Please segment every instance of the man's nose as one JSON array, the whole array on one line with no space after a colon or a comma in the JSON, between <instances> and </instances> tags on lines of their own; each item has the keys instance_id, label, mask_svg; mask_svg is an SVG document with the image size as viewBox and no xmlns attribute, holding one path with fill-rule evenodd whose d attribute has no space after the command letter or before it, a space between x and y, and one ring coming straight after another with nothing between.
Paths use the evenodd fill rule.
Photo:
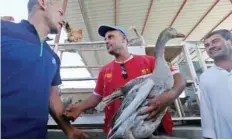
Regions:
<instances>
[{"instance_id":1,"label":"man's nose","mask_svg":"<svg viewBox=\"0 0 232 140\"><path fill-rule=\"evenodd\" d=\"M105 44L109 44L109 40L107 39L104 40Z\"/></svg>"},{"instance_id":2,"label":"man's nose","mask_svg":"<svg viewBox=\"0 0 232 140\"><path fill-rule=\"evenodd\" d=\"M64 13L63 9L59 9L59 10L62 20L64 20Z\"/></svg>"},{"instance_id":3,"label":"man's nose","mask_svg":"<svg viewBox=\"0 0 232 140\"><path fill-rule=\"evenodd\" d=\"M208 48L210 50L212 50L216 48L213 44L210 44Z\"/></svg>"},{"instance_id":4,"label":"man's nose","mask_svg":"<svg viewBox=\"0 0 232 140\"><path fill-rule=\"evenodd\" d=\"M62 16L64 16L64 11L61 7L60 11Z\"/></svg>"}]
</instances>

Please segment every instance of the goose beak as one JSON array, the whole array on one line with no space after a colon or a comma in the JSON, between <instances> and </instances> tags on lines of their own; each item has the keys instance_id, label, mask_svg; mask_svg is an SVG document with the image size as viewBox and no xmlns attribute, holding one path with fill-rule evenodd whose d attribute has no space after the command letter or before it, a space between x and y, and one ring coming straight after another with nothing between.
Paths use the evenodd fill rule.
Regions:
<instances>
[{"instance_id":1,"label":"goose beak","mask_svg":"<svg viewBox=\"0 0 232 140\"><path fill-rule=\"evenodd\" d=\"M175 37L178 38L184 38L185 36L185 35L181 33L177 33Z\"/></svg>"}]
</instances>

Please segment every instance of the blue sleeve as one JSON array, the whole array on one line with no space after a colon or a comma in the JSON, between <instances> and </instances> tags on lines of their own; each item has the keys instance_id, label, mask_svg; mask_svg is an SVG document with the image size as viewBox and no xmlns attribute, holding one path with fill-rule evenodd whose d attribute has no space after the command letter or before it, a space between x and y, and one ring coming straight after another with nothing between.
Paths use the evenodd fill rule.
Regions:
<instances>
[{"instance_id":1,"label":"blue sleeve","mask_svg":"<svg viewBox=\"0 0 232 140\"><path fill-rule=\"evenodd\" d=\"M58 62L58 65L57 70L52 82L52 86L57 86L63 83L61 82L60 69L60 65Z\"/></svg>"}]
</instances>

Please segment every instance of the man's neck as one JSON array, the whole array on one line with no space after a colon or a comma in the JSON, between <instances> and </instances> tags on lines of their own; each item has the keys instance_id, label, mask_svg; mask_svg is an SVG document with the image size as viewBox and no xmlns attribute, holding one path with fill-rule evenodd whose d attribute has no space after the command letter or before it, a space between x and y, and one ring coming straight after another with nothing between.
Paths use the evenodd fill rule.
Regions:
<instances>
[{"instance_id":1,"label":"man's neck","mask_svg":"<svg viewBox=\"0 0 232 140\"><path fill-rule=\"evenodd\" d=\"M128 52L124 52L124 53L119 54L121 55L115 56L115 61L122 63L128 60L131 56L132 55Z\"/></svg>"},{"instance_id":2,"label":"man's neck","mask_svg":"<svg viewBox=\"0 0 232 140\"><path fill-rule=\"evenodd\" d=\"M220 67L230 72L232 69L232 59L229 59L227 60L215 61L215 64Z\"/></svg>"},{"instance_id":3,"label":"man's neck","mask_svg":"<svg viewBox=\"0 0 232 140\"><path fill-rule=\"evenodd\" d=\"M36 29L37 32L40 38L40 39L44 39L48 36L49 32L49 30L48 26L44 23L44 19L39 18L37 18L41 16L37 15L39 16L36 15L34 15L30 17L29 20L30 23L33 24ZM37 14L36 12L35 14Z\"/></svg>"}]
</instances>

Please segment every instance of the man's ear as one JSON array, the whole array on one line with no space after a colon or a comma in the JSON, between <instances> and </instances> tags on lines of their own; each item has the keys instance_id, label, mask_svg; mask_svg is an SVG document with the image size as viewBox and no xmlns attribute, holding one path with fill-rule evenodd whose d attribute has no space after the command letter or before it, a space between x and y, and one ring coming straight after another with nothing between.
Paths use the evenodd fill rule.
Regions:
<instances>
[{"instance_id":1,"label":"man's ear","mask_svg":"<svg viewBox=\"0 0 232 140\"><path fill-rule=\"evenodd\" d=\"M48 3L47 0L38 0L39 6L41 9L45 10L48 6L47 7Z\"/></svg>"},{"instance_id":2,"label":"man's ear","mask_svg":"<svg viewBox=\"0 0 232 140\"><path fill-rule=\"evenodd\" d=\"M225 42L225 46L228 48L232 48L232 39L227 40Z\"/></svg>"},{"instance_id":3,"label":"man's ear","mask_svg":"<svg viewBox=\"0 0 232 140\"><path fill-rule=\"evenodd\" d=\"M125 43L127 41L125 36L123 34L122 36L122 43Z\"/></svg>"}]
</instances>

